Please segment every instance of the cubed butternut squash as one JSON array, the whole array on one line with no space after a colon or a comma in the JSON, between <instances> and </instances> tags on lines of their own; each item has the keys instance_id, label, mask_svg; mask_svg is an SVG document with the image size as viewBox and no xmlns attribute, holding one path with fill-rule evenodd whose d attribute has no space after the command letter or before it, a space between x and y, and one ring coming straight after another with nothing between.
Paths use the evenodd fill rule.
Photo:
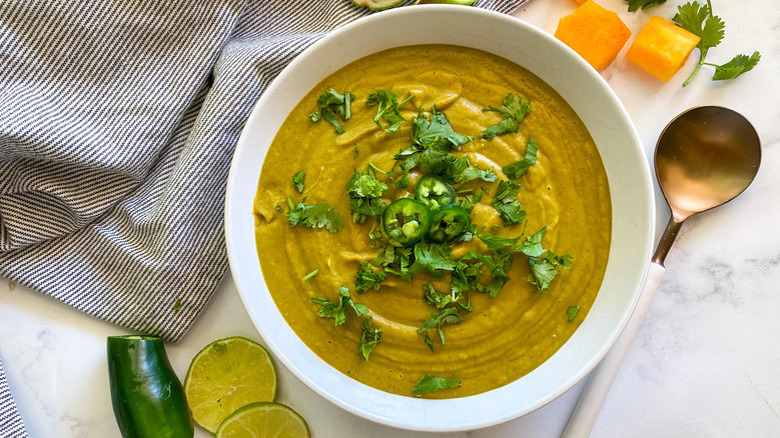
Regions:
<instances>
[{"instance_id":1,"label":"cubed butternut squash","mask_svg":"<svg viewBox=\"0 0 780 438\"><path fill-rule=\"evenodd\" d=\"M586 2L588 0L572 0L579 6L580 6Z\"/></svg>"},{"instance_id":2,"label":"cubed butternut squash","mask_svg":"<svg viewBox=\"0 0 780 438\"><path fill-rule=\"evenodd\" d=\"M701 38L661 17L653 16L639 33L626 54L626 59L664 82L668 81L673 77L686 61L699 42Z\"/></svg>"},{"instance_id":3,"label":"cubed butternut squash","mask_svg":"<svg viewBox=\"0 0 780 438\"><path fill-rule=\"evenodd\" d=\"M611 64L617 56L632 34L617 14L602 7L592 0L587 0L571 14L560 19L555 36L578 53L591 65L597 70L602 70Z\"/></svg>"}]
</instances>

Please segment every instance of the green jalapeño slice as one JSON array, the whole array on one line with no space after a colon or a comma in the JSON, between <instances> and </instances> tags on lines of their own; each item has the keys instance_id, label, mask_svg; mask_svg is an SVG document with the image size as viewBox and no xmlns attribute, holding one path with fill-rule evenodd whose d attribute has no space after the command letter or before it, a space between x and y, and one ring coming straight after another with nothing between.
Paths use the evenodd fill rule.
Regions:
<instances>
[{"instance_id":1,"label":"green jalape\u00f1o slice","mask_svg":"<svg viewBox=\"0 0 780 438\"><path fill-rule=\"evenodd\" d=\"M392 203L384 210L382 218L383 228L391 244L398 246L407 246L416 242L422 238L431 226L432 214L429 208L422 202L409 198L402 198Z\"/></svg>"},{"instance_id":2,"label":"green jalape\u00f1o slice","mask_svg":"<svg viewBox=\"0 0 780 438\"><path fill-rule=\"evenodd\" d=\"M450 205L456 200L457 196L455 189L447 181L436 175L432 174L428 174L420 178L415 188L415 199L424 203L434 212Z\"/></svg>"},{"instance_id":3,"label":"green jalape\u00f1o slice","mask_svg":"<svg viewBox=\"0 0 780 438\"><path fill-rule=\"evenodd\" d=\"M438 243L446 243L454 240L462 235L471 228L471 222L469 214L463 208L456 206L452 206L438 211L433 214L432 223L428 231L427 236L430 241Z\"/></svg>"}]
</instances>

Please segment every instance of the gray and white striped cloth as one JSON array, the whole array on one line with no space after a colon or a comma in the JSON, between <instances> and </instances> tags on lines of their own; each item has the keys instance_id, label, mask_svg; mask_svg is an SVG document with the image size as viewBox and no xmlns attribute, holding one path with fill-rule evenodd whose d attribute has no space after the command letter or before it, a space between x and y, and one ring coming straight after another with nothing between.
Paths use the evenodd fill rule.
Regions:
<instances>
[{"instance_id":1,"label":"gray and white striped cloth","mask_svg":"<svg viewBox=\"0 0 780 438\"><path fill-rule=\"evenodd\" d=\"M244 122L259 95L290 60L330 30L369 13L345 0L133 0L3 0L0 4L0 275L56 298L83 311L123 327L177 341L186 333L212 296L227 267L223 233L223 196L231 155ZM0 438L25 436L0 366ZM476 6L510 13L527 0L480 0Z\"/></svg>"}]
</instances>

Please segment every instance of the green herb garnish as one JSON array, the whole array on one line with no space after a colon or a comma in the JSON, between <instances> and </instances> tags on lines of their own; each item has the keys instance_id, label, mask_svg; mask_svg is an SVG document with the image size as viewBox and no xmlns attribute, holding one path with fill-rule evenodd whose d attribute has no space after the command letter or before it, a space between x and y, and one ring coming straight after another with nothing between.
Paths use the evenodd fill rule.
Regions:
<instances>
[{"instance_id":1,"label":"green herb garnish","mask_svg":"<svg viewBox=\"0 0 780 438\"><path fill-rule=\"evenodd\" d=\"M569 322L571 322L575 319L581 308L582 307L578 305L576 306L570 306L567 310L567 317Z\"/></svg>"},{"instance_id":2,"label":"green herb garnish","mask_svg":"<svg viewBox=\"0 0 780 438\"><path fill-rule=\"evenodd\" d=\"M327 203L319 203L315 205L304 205L305 198L299 201L297 205L293 204L292 200L288 197L287 201L290 211L287 212L287 217L292 227L300 224L307 227L314 228L326 228L330 233L334 233L343 229L344 224L337 210Z\"/></svg>"},{"instance_id":3,"label":"green herb garnish","mask_svg":"<svg viewBox=\"0 0 780 438\"><path fill-rule=\"evenodd\" d=\"M441 309L452 303L456 304L465 310L471 312L473 309L470 304L470 299L467 304L461 304L459 301L463 299L463 293L453 291L450 295L437 290L431 283L428 283L423 286L423 298L425 302L439 309Z\"/></svg>"},{"instance_id":4,"label":"green herb garnish","mask_svg":"<svg viewBox=\"0 0 780 438\"><path fill-rule=\"evenodd\" d=\"M371 317L366 317L361 327L362 332L359 347L359 354L367 361L369 360L369 356L371 353L381 341L382 329L374 328L371 323L372 319Z\"/></svg>"},{"instance_id":5,"label":"green herb garnish","mask_svg":"<svg viewBox=\"0 0 780 438\"><path fill-rule=\"evenodd\" d=\"M396 131L405 120L399 112L398 108L411 100L415 95L411 95L401 102L397 102L398 96L396 92L375 89L374 93L370 94L366 101L366 106L377 106L377 112L373 119L376 125L386 132L391 132ZM380 122L383 118L389 124L386 128Z\"/></svg>"},{"instance_id":6,"label":"green herb garnish","mask_svg":"<svg viewBox=\"0 0 780 438\"><path fill-rule=\"evenodd\" d=\"M643 10L653 6L664 4L667 0L625 0L628 4L628 12L634 12L641 8Z\"/></svg>"},{"instance_id":7,"label":"green herb garnish","mask_svg":"<svg viewBox=\"0 0 780 438\"><path fill-rule=\"evenodd\" d=\"M345 132L343 128L336 117L338 115L342 121L348 120L351 116L351 102L356 96L345 90L344 94L339 94L335 89L331 89L322 93L317 100L319 110L309 114L309 118L314 122L324 119L333 125L337 133L341 134Z\"/></svg>"},{"instance_id":8,"label":"green herb garnish","mask_svg":"<svg viewBox=\"0 0 780 438\"><path fill-rule=\"evenodd\" d=\"M461 386L460 379L450 379L438 377L431 375L426 375L417 381L411 392L413 396L419 396L428 393Z\"/></svg>"},{"instance_id":9,"label":"green herb garnish","mask_svg":"<svg viewBox=\"0 0 780 438\"><path fill-rule=\"evenodd\" d=\"M303 193L305 185L304 186L305 174L305 170L301 170L292 177L291 182L292 184L299 193Z\"/></svg>"},{"instance_id":10,"label":"green herb garnish","mask_svg":"<svg viewBox=\"0 0 780 438\"><path fill-rule=\"evenodd\" d=\"M183 306L182 305L181 299L176 299L175 304L174 302L173 309L174 311L178 311L182 309Z\"/></svg>"},{"instance_id":11,"label":"green herb garnish","mask_svg":"<svg viewBox=\"0 0 780 438\"><path fill-rule=\"evenodd\" d=\"M446 344L446 337L443 329L443 325L450 324L458 324L462 322L463 318L458 313L457 308L453 307L449 307L439 313L430 313L430 319L424 323L417 331L418 335L426 332L430 329L436 329L441 340L442 344Z\"/></svg>"},{"instance_id":12,"label":"green herb garnish","mask_svg":"<svg viewBox=\"0 0 780 438\"><path fill-rule=\"evenodd\" d=\"M324 298L314 297L311 301L321 306L318 315L322 317L334 319L334 325L342 325L346 320L346 311L349 306L353 309L357 316L363 316L368 314L368 308L361 304L354 302L351 297L348 288L341 286L339 289L340 296L337 302L331 302Z\"/></svg>"},{"instance_id":13,"label":"green herb garnish","mask_svg":"<svg viewBox=\"0 0 780 438\"><path fill-rule=\"evenodd\" d=\"M371 289L377 290L381 287L382 281L384 281L388 275L386 272L380 271L375 272L368 263L360 262L360 267L355 276L355 289L356 293L361 294Z\"/></svg>"},{"instance_id":14,"label":"green herb garnish","mask_svg":"<svg viewBox=\"0 0 780 438\"><path fill-rule=\"evenodd\" d=\"M320 270L316 269L303 276L301 280L303 282L305 282L310 279L317 275L320 272L318 271Z\"/></svg>"},{"instance_id":15,"label":"green herb garnish","mask_svg":"<svg viewBox=\"0 0 780 438\"><path fill-rule=\"evenodd\" d=\"M529 273L527 279L529 283L536 285L539 292L546 294L546 290L552 280L557 276L559 272L558 268L570 269L572 265L572 255L559 256L548 249L544 257L529 257L529 264L531 268L531 273Z\"/></svg>"},{"instance_id":16,"label":"green herb garnish","mask_svg":"<svg viewBox=\"0 0 780 438\"><path fill-rule=\"evenodd\" d=\"M683 88L690 83L703 65L707 65L717 67L712 80L720 80L733 79L754 68L760 59L760 54L756 51L751 56L743 55L738 55L728 62L722 65L717 65L704 62L710 48L718 46L725 35L725 23L720 17L713 15L711 1L707 0L707 5L701 5L695 1L678 6L678 12L672 19L677 25L702 38L697 46L700 51L700 57L697 66L683 84Z\"/></svg>"},{"instance_id":17,"label":"green herb garnish","mask_svg":"<svg viewBox=\"0 0 780 438\"><path fill-rule=\"evenodd\" d=\"M450 271L454 269L455 265L455 261L452 255L452 248L444 244L417 242L414 247L414 263L410 266L409 271L413 274L426 270L435 277L440 278L445 270Z\"/></svg>"},{"instance_id":18,"label":"green herb garnish","mask_svg":"<svg viewBox=\"0 0 780 438\"><path fill-rule=\"evenodd\" d=\"M510 164L502 168L502 172L510 179L516 179L525 174L528 168L537 163L537 158L538 146L533 137L531 137L526 147L526 154L524 159Z\"/></svg>"},{"instance_id":19,"label":"green herb garnish","mask_svg":"<svg viewBox=\"0 0 780 438\"><path fill-rule=\"evenodd\" d=\"M492 205L502 219L505 226L511 224L517 224L522 222L526 218L526 213L521 204L517 199L519 192L520 184L513 181L501 181L499 185L492 201Z\"/></svg>"},{"instance_id":20,"label":"green herb garnish","mask_svg":"<svg viewBox=\"0 0 780 438\"><path fill-rule=\"evenodd\" d=\"M358 222L363 223L367 216L377 216L381 214L387 205L381 197L389 188L387 184L377 179L372 168L368 167L364 172L355 171L346 186L347 195L351 198L350 209L353 212L352 217L354 223Z\"/></svg>"},{"instance_id":21,"label":"green herb garnish","mask_svg":"<svg viewBox=\"0 0 780 438\"><path fill-rule=\"evenodd\" d=\"M527 114L531 113L531 108L530 101L526 98L521 98L518 94L510 93L502 101L502 106L497 108L492 106L481 110L485 112L490 111L497 112L506 118L502 121L489 127L482 132L482 138L486 140L490 140L499 135L510 133L517 132L519 128L519 124Z\"/></svg>"}]
</instances>

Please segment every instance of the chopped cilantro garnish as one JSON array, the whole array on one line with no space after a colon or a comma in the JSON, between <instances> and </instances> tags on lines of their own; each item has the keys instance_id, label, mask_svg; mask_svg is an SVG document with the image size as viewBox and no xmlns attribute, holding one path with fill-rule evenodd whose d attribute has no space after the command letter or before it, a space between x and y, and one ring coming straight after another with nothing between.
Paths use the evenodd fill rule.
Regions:
<instances>
[{"instance_id":1,"label":"chopped cilantro garnish","mask_svg":"<svg viewBox=\"0 0 780 438\"><path fill-rule=\"evenodd\" d=\"M382 281L387 277L387 273L382 271L375 272L369 263L361 262L360 267L355 276L355 289L356 293L361 294L372 288L377 291L381 286Z\"/></svg>"},{"instance_id":2,"label":"chopped cilantro garnish","mask_svg":"<svg viewBox=\"0 0 780 438\"><path fill-rule=\"evenodd\" d=\"M305 282L310 279L317 275L319 273L319 269L315 269L304 276L301 280L303 282Z\"/></svg>"},{"instance_id":3,"label":"chopped cilantro garnish","mask_svg":"<svg viewBox=\"0 0 780 438\"><path fill-rule=\"evenodd\" d=\"M479 290L480 286L479 282L481 273L480 268L483 264L479 257L476 253L470 252L465 255L458 260L451 274L451 282L450 286L453 294L457 294L471 290ZM465 263L470 260L473 263Z\"/></svg>"},{"instance_id":4,"label":"chopped cilantro garnish","mask_svg":"<svg viewBox=\"0 0 780 438\"><path fill-rule=\"evenodd\" d=\"M419 396L431 392L439 391L445 389L459 387L461 384L459 379L450 379L438 377L431 375L426 375L417 382L411 392L415 396Z\"/></svg>"},{"instance_id":5,"label":"chopped cilantro garnish","mask_svg":"<svg viewBox=\"0 0 780 438\"><path fill-rule=\"evenodd\" d=\"M353 212L352 217L354 223L358 222L363 223L367 216L378 216L383 212L387 204L381 197L388 188L387 184L377 179L371 167L369 167L363 172L355 171L346 186L347 195L351 198L350 209Z\"/></svg>"},{"instance_id":6,"label":"chopped cilantro garnish","mask_svg":"<svg viewBox=\"0 0 780 438\"><path fill-rule=\"evenodd\" d=\"M525 174L528 168L537 163L537 158L538 146L533 137L531 137L526 147L526 154L524 159L510 164L502 168L502 172L510 179L516 179Z\"/></svg>"},{"instance_id":7,"label":"chopped cilantro garnish","mask_svg":"<svg viewBox=\"0 0 780 438\"><path fill-rule=\"evenodd\" d=\"M374 93L370 94L366 101L366 106L377 106L377 112L373 119L376 124L386 132L392 132L397 130L401 123L405 121L399 112L398 108L411 100L415 95L411 95L403 101L399 103L397 102L398 96L396 92L375 89ZM381 125L380 121L383 117L388 124L387 128Z\"/></svg>"},{"instance_id":8,"label":"chopped cilantro garnish","mask_svg":"<svg viewBox=\"0 0 780 438\"><path fill-rule=\"evenodd\" d=\"M339 94L335 89L331 89L322 93L317 100L319 111L313 112L309 114L309 118L314 122L324 119L333 125L337 133L341 134L345 132L343 128L337 119L336 114L340 117L342 121L348 120L351 116L351 102L356 96L345 90L344 94Z\"/></svg>"},{"instance_id":9,"label":"chopped cilantro garnish","mask_svg":"<svg viewBox=\"0 0 780 438\"><path fill-rule=\"evenodd\" d=\"M455 263L452 253L452 248L444 244L436 244L434 243L428 244L424 242L418 242L414 247L414 262L408 270L413 274L426 270L435 277L441 277L444 270L450 271L454 269Z\"/></svg>"},{"instance_id":10,"label":"chopped cilantro garnish","mask_svg":"<svg viewBox=\"0 0 780 438\"><path fill-rule=\"evenodd\" d=\"M488 248L489 250L493 251L507 247L515 245L519 241L520 237L514 238L505 238L494 235L490 233L483 233L477 236Z\"/></svg>"},{"instance_id":11,"label":"chopped cilantro garnish","mask_svg":"<svg viewBox=\"0 0 780 438\"><path fill-rule=\"evenodd\" d=\"M315 205L304 205L305 198L300 201L297 205L293 205L292 200L288 197L287 202L290 209L287 213L287 217L292 227L300 224L307 227L314 228L326 228L330 233L334 233L343 229L344 224L337 210L327 203L319 203Z\"/></svg>"},{"instance_id":12,"label":"chopped cilantro garnish","mask_svg":"<svg viewBox=\"0 0 780 438\"><path fill-rule=\"evenodd\" d=\"M572 255L559 256L547 249L545 257L529 257L529 262L531 269L527 279L529 283L537 286L537 288L541 293L546 294L546 290L550 283L559 273L558 268L570 269L572 265Z\"/></svg>"},{"instance_id":13,"label":"chopped cilantro garnish","mask_svg":"<svg viewBox=\"0 0 780 438\"><path fill-rule=\"evenodd\" d=\"M421 107L418 114L413 120L413 124L411 136L414 143L424 149L431 149L448 152L454 147L459 149L461 145L471 141L471 137L458 134L454 131L450 123L444 114L437 111L435 106L432 106L430 118L426 120Z\"/></svg>"},{"instance_id":14,"label":"chopped cilantro garnish","mask_svg":"<svg viewBox=\"0 0 780 438\"><path fill-rule=\"evenodd\" d=\"M182 305L181 299L176 299L173 308L174 311L178 311L182 309L183 306Z\"/></svg>"},{"instance_id":15,"label":"chopped cilantro garnish","mask_svg":"<svg viewBox=\"0 0 780 438\"><path fill-rule=\"evenodd\" d=\"M369 356L371 353L381 341L382 329L374 328L371 323L372 317L366 317L361 327L362 332L361 335L361 340L359 346L359 354L367 361L369 360Z\"/></svg>"},{"instance_id":16,"label":"chopped cilantro garnish","mask_svg":"<svg viewBox=\"0 0 780 438\"><path fill-rule=\"evenodd\" d=\"M450 307L438 313L429 313L430 319L424 323L417 331L418 335L426 332L430 329L436 329L441 340L442 344L446 344L446 337L443 329L443 325L450 324L458 324L462 322L463 318L458 313L457 308L453 307Z\"/></svg>"},{"instance_id":17,"label":"chopped cilantro garnish","mask_svg":"<svg viewBox=\"0 0 780 438\"><path fill-rule=\"evenodd\" d=\"M438 309L441 309L452 303L456 304L465 310L471 312L473 309L470 304L470 298L467 304L461 304L459 301L463 299L463 293L453 291L450 295L437 290L431 283L428 283L423 286L423 297L426 303L432 305Z\"/></svg>"},{"instance_id":18,"label":"chopped cilantro garnish","mask_svg":"<svg viewBox=\"0 0 780 438\"><path fill-rule=\"evenodd\" d=\"M528 99L513 93L509 93L502 101L502 106L497 108L492 106L481 109L486 112L488 111L497 112L506 118L502 121L489 127L482 132L482 138L486 140L490 140L499 135L510 133L517 132L519 128L519 124L527 114L531 113L531 105Z\"/></svg>"},{"instance_id":19,"label":"chopped cilantro garnish","mask_svg":"<svg viewBox=\"0 0 780 438\"><path fill-rule=\"evenodd\" d=\"M466 183L476 179L480 179L487 182L492 182L496 181L496 176L492 169L482 170L474 167L470 167L464 171L456 182L460 184Z\"/></svg>"},{"instance_id":20,"label":"chopped cilantro garnish","mask_svg":"<svg viewBox=\"0 0 780 438\"><path fill-rule=\"evenodd\" d=\"M334 319L334 325L342 325L346 320L346 311L349 306L353 309L357 316L365 316L368 312L367 306L354 302L351 297L348 288L341 286L339 289L340 296L337 302L331 302L324 298L314 297L311 301L321 306L318 315L322 317Z\"/></svg>"},{"instance_id":21,"label":"chopped cilantro garnish","mask_svg":"<svg viewBox=\"0 0 780 438\"><path fill-rule=\"evenodd\" d=\"M526 212L522 208L521 203L516 199L519 192L520 184L512 181L501 181L494 196L492 203L494 208L502 219L505 226L511 224L517 224L522 222L526 216Z\"/></svg>"},{"instance_id":22,"label":"chopped cilantro garnish","mask_svg":"<svg viewBox=\"0 0 780 438\"><path fill-rule=\"evenodd\" d=\"M567 310L567 317L569 322L571 322L575 319L581 308L582 307L578 305L576 306L570 306Z\"/></svg>"},{"instance_id":23,"label":"chopped cilantro garnish","mask_svg":"<svg viewBox=\"0 0 780 438\"><path fill-rule=\"evenodd\" d=\"M528 256L533 257L537 257L543 255L546 251L541 245L541 241L542 237L546 232L546 226L539 231L533 235L527 237L525 242L522 243L513 249L512 248L512 252L521 252Z\"/></svg>"},{"instance_id":24,"label":"chopped cilantro garnish","mask_svg":"<svg viewBox=\"0 0 780 438\"><path fill-rule=\"evenodd\" d=\"M304 184L305 174L305 170L301 170L292 177L291 182L292 184L299 193L303 193L305 185Z\"/></svg>"}]
</instances>

